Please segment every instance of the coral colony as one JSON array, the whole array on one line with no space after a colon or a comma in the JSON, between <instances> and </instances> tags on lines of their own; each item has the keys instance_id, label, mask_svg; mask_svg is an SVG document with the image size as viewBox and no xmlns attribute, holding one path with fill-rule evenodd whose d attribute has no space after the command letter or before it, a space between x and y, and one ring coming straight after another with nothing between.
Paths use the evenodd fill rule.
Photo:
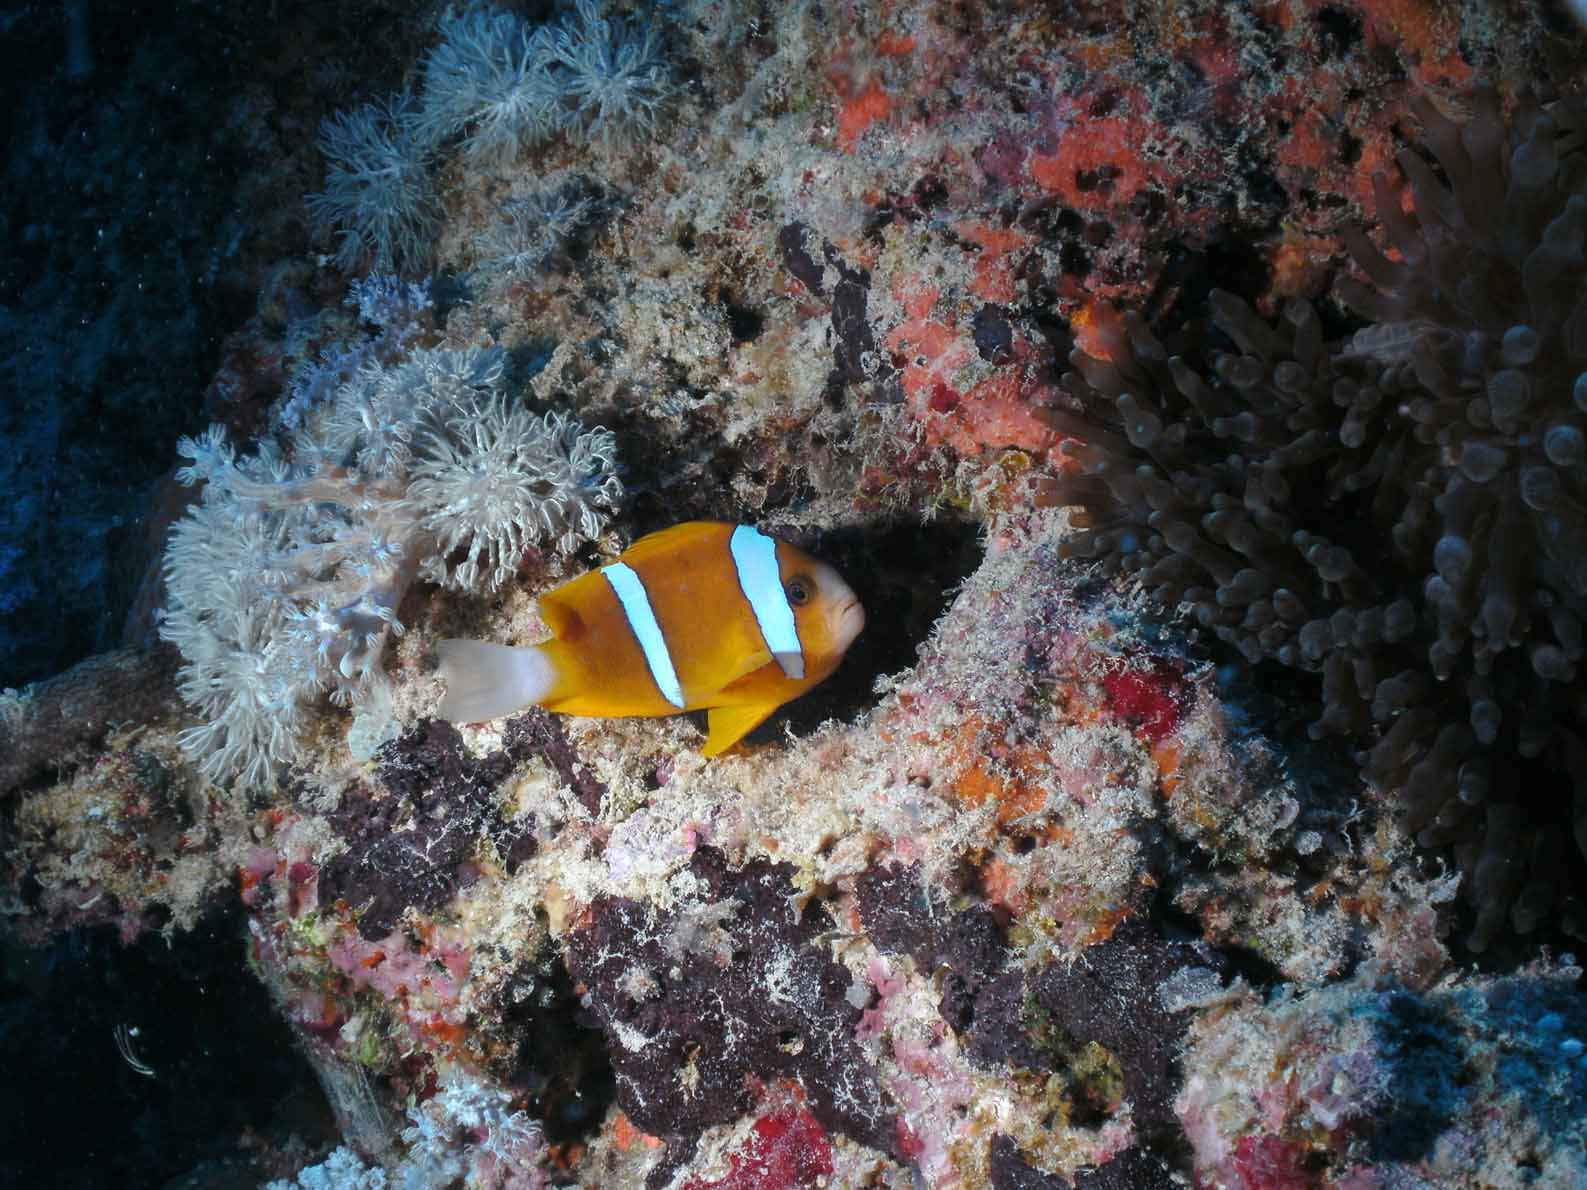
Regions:
<instances>
[{"instance_id":1,"label":"coral colony","mask_svg":"<svg viewBox=\"0 0 1587 1190\"><path fill-rule=\"evenodd\" d=\"M205 719L183 739L216 779L236 776L245 787L266 782L274 765L292 758L306 700L325 688L343 703L363 699L384 679L378 660L387 635L404 631L396 611L417 578L467 590L491 590L512 577L516 561L533 545L568 549L599 534L622 492L614 470L614 438L604 430L585 431L556 413L536 418L503 394L504 355L498 350L453 352L426 348L393 367L373 363L342 387L285 453L267 441L255 456L236 461L219 425L178 447L189 463L177 473L178 482L204 486L202 499L174 529L166 556L167 605L160 633L183 651L179 688Z\"/></svg>"},{"instance_id":2,"label":"coral colony","mask_svg":"<svg viewBox=\"0 0 1587 1190\"><path fill-rule=\"evenodd\" d=\"M512 6L481 1L377 16L401 65L362 85L370 56L324 26L323 70L258 84L229 114L239 140L280 145L266 190L290 227L246 248L250 296L164 481L125 647L0 698L7 920L22 943L198 939L253 992L311 1111L216 1127L209 1159L273 1190L407 1187L1279 1189L1587 1185L1587 532L1587 36L1564 11L1375 3L1209 6L569 2ZM523 711L470 723L447 648L618 657L589 634L600 599L621 598L634 700L587 691L580 710L651 705L681 640L721 642L724 606L797 610L816 588L776 560L828 561L865 627L809 692L718 738L698 714L629 718ZM566 585L589 573L652 573L635 541L687 524L763 544L771 572L694 549L667 555L668 593ZM44 513L30 496L0 519L0 610L35 609L53 579L28 559ZM198 1060L128 1010L103 1041L131 1084L173 1085ZM131 1133L114 1147L157 1185L201 1172ZM93 6L72 6L77 86L97 85ZM297 61L299 32L254 30L260 61ZM96 1184L62 1165L33 1174L37 1184ZM735 669L697 706L734 707Z\"/></svg>"}]
</instances>

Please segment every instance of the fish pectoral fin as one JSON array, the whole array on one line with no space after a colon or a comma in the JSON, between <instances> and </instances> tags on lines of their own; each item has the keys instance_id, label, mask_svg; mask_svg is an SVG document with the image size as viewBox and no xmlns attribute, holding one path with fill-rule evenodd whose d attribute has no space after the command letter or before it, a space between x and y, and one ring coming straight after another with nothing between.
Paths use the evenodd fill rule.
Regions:
<instances>
[{"instance_id":1,"label":"fish pectoral fin","mask_svg":"<svg viewBox=\"0 0 1587 1190\"><path fill-rule=\"evenodd\" d=\"M709 708L708 714L708 737L701 753L707 757L716 756L730 748L763 722L777 709L776 705L758 704Z\"/></svg>"},{"instance_id":2,"label":"fish pectoral fin","mask_svg":"<svg viewBox=\"0 0 1587 1190\"><path fill-rule=\"evenodd\" d=\"M762 646L759 650L747 652L740 656L736 665L724 674L714 675L720 683L707 688L684 688L685 698L696 708L705 703L730 702L742 708L749 702L759 707L765 691L750 692L745 688L773 663L773 654Z\"/></svg>"},{"instance_id":3,"label":"fish pectoral fin","mask_svg":"<svg viewBox=\"0 0 1587 1190\"><path fill-rule=\"evenodd\" d=\"M586 626L581 616L574 607L560 599L555 590L540 596L539 607L541 616L557 640L567 642L576 641L585 634Z\"/></svg>"},{"instance_id":4,"label":"fish pectoral fin","mask_svg":"<svg viewBox=\"0 0 1587 1190\"><path fill-rule=\"evenodd\" d=\"M732 691L736 685L754 676L773 661L773 654L763 646L757 649L748 649L738 655L735 665L724 674L719 675L719 683L715 692L718 696Z\"/></svg>"}]
</instances>

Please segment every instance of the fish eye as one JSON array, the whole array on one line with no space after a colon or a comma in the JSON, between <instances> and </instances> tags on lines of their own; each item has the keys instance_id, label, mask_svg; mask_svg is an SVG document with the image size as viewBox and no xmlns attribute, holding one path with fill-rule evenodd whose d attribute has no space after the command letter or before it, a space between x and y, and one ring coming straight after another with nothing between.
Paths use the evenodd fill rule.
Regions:
<instances>
[{"instance_id":1,"label":"fish eye","mask_svg":"<svg viewBox=\"0 0 1587 1190\"><path fill-rule=\"evenodd\" d=\"M785 588L787 597L790 604L797 607L807 604L814 594L814 584L807 576L797 575L789 579Z\"/></svg>"}]
</instances>

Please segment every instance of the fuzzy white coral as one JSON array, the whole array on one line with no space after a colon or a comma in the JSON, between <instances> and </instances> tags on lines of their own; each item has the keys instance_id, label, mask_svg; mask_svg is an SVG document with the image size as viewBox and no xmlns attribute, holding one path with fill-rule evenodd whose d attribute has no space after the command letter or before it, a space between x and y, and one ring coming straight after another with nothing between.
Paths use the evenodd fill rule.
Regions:
<instances>
[{"instance_id":1,"label":"fuzzy white coral","mask_svg":"<svg viewBox=\"0 0 1587 1190\"><path fill-rule=\"evenodd\" d=\"M421 141L431 146L462 132L464 152L478 161L502 161L561 132L576 132L590 139L609 141L649 130L675 89L661 51L661 37L654 23L633 23L607 16L599 0L578 0L574 13L556 25L532 27L518 15L473 4L441 18L441 42L425 60L423 93L416 126Z\"/></svg>"},{"instance_id":2,"label":"fuzzy white coral","mask_svg":"<svg viewBox=\"0 0 1587 1190\"><path fill-rule=\"evenodd\" d=\"M674 89L663 62L657 25L638 25L607 17L599 0L577 0L575 19L558 27L550 43L555 60L566 70L563 80L570 108L570 119L593 139L612 140L649 130Z\"/></svg>"},{"instance_id":3,"label":"fuzzy white coral","mask_svg":"<svg viewBox=\"0 0 1587 1190\"><path fill-rule=\"evenodd\" d=\"M386 1174L382 1168L366 1166L356 1153L344 1146L332 1151L322 1163L302 1169L294 1182L280 1179L267 1183L264 1190L386 1190L389 1184Z\"/></svg>"},{"instance_id":4,"label":"fuzzy white coral","mask_svg":"<svg viewBox=\"0 0 1587 1190\"><path fill-rule=\"evenodd\" d=\"M183 483L205 483L203 498L174 528L164 563L168 597L160 632L184 653L178 688L203 719L182 736L211 779L262 787L293 754L308 702L326 689L339 701L361 700L381 680L380 655L387 636L404 631L395 611L416 576L475 591L504 583L525 551L538 544L567 550L600 533L620 497L613 435L554 414L534 416L507 397L502 350L420 350L396 366L371 365L345 386L297 437L291 458L267 442L253 457L237 460L219 428L180 443ZM446 555L463 550L464 561L449 567Z\"/></svg>"},{"instance_id":5,"label":"fuzzy white coral","mask_svg":"<svg viewBox=\"0 0 1587 1190\"><path fill-rule=\"evenodd\" d=\"M411 1125L401 1133L410 1153L397 1172L396 1185L413 1190L425 1190L464 1178L468 1185L503 1190L530 1190L550 1184L544 1169L545 1143L539 1125L524 1113L509 1110L512 1096L504 1090L468 1074L453 1072L433 1098L409 1110Z\"/></svg>"},{"instance_id":6,"label":"fuzzy white coral","mask_svg":"<svg viewBox=\"0 0 1587 1190\"><path fill-rule=\"evenodd\" d=\"M279 424L290 432L302 429L311 411L329 403L341 386L374 362L405 357L421 334L434 329L434 305L429 278L410 283L392 274L376 271L353 281L343 305L358 312L362 332L350 343L323 349L318 357L301 362L294 370L277 416Z\"/></svg>"},{"instance_id":7,"label":"fuzzy white coral","mask_svg":"<svg viewBox=\"0 0 1587 1190\"><path fill-rule=\"evenodd\" d=\"M323 1163L303 1169L294 1182L279 1180L268 1184L265 1190L384 1190L388 1185L406 1190L430 1190L460 1182L485 1190L540 1190L550 1184L545 1168L546 1148L540 1126L525 1113L510 1110L511 1094L470 1074L453 1071L433 1098L408 1108L409 1125L400 1134L408 1152L389 1177L379 1166L370 1167L345 1146L332 1151Z\"/></svg>"},{"instance_id":8,"label":"fuzzy white coral","mask_svg":"<svg viewBox=\"0 0 1587 1190\"><path fill-rule=\"evenodd\" d=\"M613 474L615 437L602 428L586 432L576 423L553 414L538 418L498 400L473 408L471 416L430 438L425 457L416 464L409 497L419 511L421 527L440 543L421 570L427 579L465 588L500 585L511 576L513 565L533 541L553 541L564 551L599 533L618 486ZM469 551L463 561L449 568L446 557L466 543Z\"/></svg>"},{"instance_id":9,"label":"fuzzy white coral","mask_svg":"<svg viewBox=\"0 0 1587 1190\"><path fill-rule=\"evenodd\" d=\"M500 207L501 219L476 236L474 246L483 271L516 279L531 278L591 217L597 203L579 193L576 182L560 185L541 185L509 197Z\"/></svg>"},{"instance_id":10,"label":"fuzzy white coral","mask_svg":"<svg viewBox=\"0 0 1587 1190\"><path fill-rule=\"evenodd\" d=\"M551 136L563 126L558 87L549 70L549 34L543 29L531 29L514 13L488 11L475 5L460 12L449 12L441 18L442 41L427 58L420 121L421 134L434 143L468 129L466 152L478 159L501 159Z\"/></svg>"},{"instance_id":11,"label":"fuzzy white coral","mask_svg":"<svg viewBox=\"0 0 1587 1190\"><path fill-rule=\"evenodd\" d=\"M335 228L341 239L335 258L342 268L351 268L368 253L378 269L393 271L424 261L430 254L430 242L441 216L426 165L427 146L418 119L418 110L409 96L402 95L335 114L321 125L320 145L328 163L325 190L305 200L310 212L322 225Z\"/></svg>"}]
</instances>

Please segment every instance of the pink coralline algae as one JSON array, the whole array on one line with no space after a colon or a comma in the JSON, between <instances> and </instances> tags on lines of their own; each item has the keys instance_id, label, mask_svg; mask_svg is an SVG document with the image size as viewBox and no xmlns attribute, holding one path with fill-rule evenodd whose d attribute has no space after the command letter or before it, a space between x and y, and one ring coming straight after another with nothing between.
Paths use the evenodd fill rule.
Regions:
<instances>
[{"instance_id":1,"label":"pink coralline algae","mask_svg":"<svg viewBox=\"0 0 1587 1190\"><path fill-rule=\"evenodd\" d=\"M1022 337L1010 338L1009 345L988 351L976 342L973 327L959 324L953 314L938 310L940 295L933 287L920 287L898 295L905 319L889 333L886 343L899 370L899 380L929 443L947 446L969 455L988 448L1019 447L1041 455L1058 444L1059 436L1037 416L1040 405L1057 391L1041 379L1032 346Z\"/></svg>"},{"instance_id":2,"label":"pink coralline algae","mask_svg":"<svg viewBox=\"0 0 1587 1190\"><path fill-rule=\"evenodd\" d=\"M353 935L341 933L327 948L326 954L332 966L345 976L354 989L369 987L388 1000L401 1000L406 1005L432 1013L431 1023L445 1022L457 1002L460 987L467 978L469 956L460 939L431 938L416 948L403 934L396 933L374 944Z\"/></svg>"},{"instance_id":3,"label":"pink coralline algae","mask_svg":"<svg viewBox=\"0 0 1587 1190\"><path fill-rule=\"evenodd\" d=\"M798 1108L788 1108L756 1119L746 1144L729 1155L730 1171L725 1177L708 1181L693 1179L685 1184L685 1190L789 1190L824 1185L833 1172L831 1147L821 1126L809 1112Z\"/></svg>"},{"instance_id":4,"label":"pink coralline algae","mask_svg":"<svg viewBox=\"0 0 1587 1190\"><path fill-rule=\"evenodd\" d=\"M1395 1185L1408 1176L1433 1185L1506 1184L1517 1168L1532 1170L1540 1185L1575 1185L1587 1176L1582 1147L1587 1068L1581 1061L1587 1024L1577 985L1580 968L1535 964L1520 974L1502 978L1469 977L1424 994L1353 984L1278 996L1265 1004L1241 988L1220 1000L1193 1026L1185 1055L1186 1083L1174 1106L1195 1152L1197 1175L1208 1183L1252 1190L1273 1186L1365 1187Z\"/></svg>"}]
</instances>

